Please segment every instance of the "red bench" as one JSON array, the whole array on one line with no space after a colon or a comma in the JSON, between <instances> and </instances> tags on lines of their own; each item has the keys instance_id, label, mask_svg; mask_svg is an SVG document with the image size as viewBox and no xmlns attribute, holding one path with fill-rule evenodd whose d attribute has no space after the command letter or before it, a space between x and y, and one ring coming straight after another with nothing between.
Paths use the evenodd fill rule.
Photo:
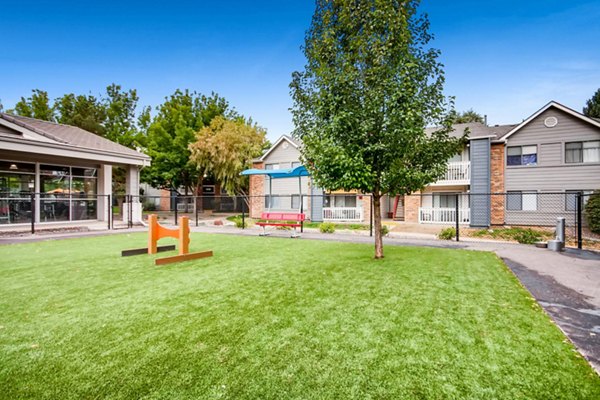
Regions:
<instances>
[{"instance_id":1,"label":"red bench","mask_svg":"<svg viewBox=\"0 0 600 400\"><path fill-rule=\"evenodd\" d=\"M261 214L261 218L262 222L258 222L255 224L263 227L263 236L268 235L266 231L266 226L275 226L292 227L294 228L294 232L291 237L300 237L297 233L296 228L302 226L302 223L305 219L305 213L275 212L266 212Z\"/></svg>"}]
</instances>

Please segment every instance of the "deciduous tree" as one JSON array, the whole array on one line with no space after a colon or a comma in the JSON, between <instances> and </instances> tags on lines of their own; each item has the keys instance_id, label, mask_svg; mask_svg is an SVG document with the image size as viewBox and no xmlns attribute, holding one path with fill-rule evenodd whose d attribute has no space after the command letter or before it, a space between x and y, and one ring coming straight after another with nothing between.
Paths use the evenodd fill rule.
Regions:
<instances>
[{"instance_id":1,"label":"deciduous tree","mask_svg":"<svg viewBox=\"0 0 600 400\"><path fill-rule=\"evenodd\" d=\"M474 122L485 123L485 120L483 116L472 109L461 112L453 113L454 119L454 123L472 123Z\"/></svg>"},{"instance_id":2,"label":"deciduous tree","mask_svg":"<svg viewBox=\"0 0 600 400\"><path fill-rule=\"evenodd\" d=\"M20 101L16 103L14 110L10 110L9 112L19 115L38 119L48 121L55 121L55 108L50 105L49 97L47 92L38 89L34 89L31 96L28 98L21 97Z\"/></svg>"},{"instance_id":3,"label":"deciduous tree","mask_svg":"<svg viewBox=\"0 0 600 400\"><path fill-rule=\"evenodd\" d=\"M412 193L435 181L445 172L447 160L462 149L464 139L450 137L452 102L443 95L443 65L438 61L439 51L429 47L431 36L427 17L418 13L418 1L383 0L317 0L315 12L305 40L304 53L308 61L303 72L295 72L290 86L294 102L292 110L295 127L294 135L303 141L302 159L318 185L331 190L358 190L372 195L374 208L375 258L383 258L380 203L382 195ZM441 126L434 134L426 135L425 126Z\"/></svg>"},{"instance_id":4,"label":"deciduous tree","mask_svg":"<svg viewBox=\"0 0 600 400\"><path fill-rule=\"evenodd\" d=\"M105 136L106 130L105 123L107 114L105 105L102 100L97 97L90 94L86 95L77 95L70 93L57 98L54 104L58 113L57 122L78 127L101 136Z\"/></svg>"},{"instance_id":5,"label":"deciduous tree","mask_svg":"<svg viewBox=\"0 0 600 400\"><path fill-rule=\"evenodd\" d=\"M198 167L201 174L211 174L229 194L243 193L248 186L248 178L240 175L242 171L252 166L252 159L261 155L266 141L266 133L264 129L240 118L229 120L221 116L214 117L209 126L202 128L196 136L196 141L190 145L191 159Z\"/></svg>"},{"instance_id":6,"label":"deciduous tree","mask_svg":"<svg viewBox=\"0 0 600 400\"><path fill-rule=\"evenodd\" d=\"M104 124L106 138L125 146L134 149L143 147L145 143L144 127L138 125L138 121L144 123L144 112L148 112L145 108L140 115L140 120L136 120L136 109L139 98L135 89L131 89L127 91L122 90L121 86L113 83L106 88L107 97L104 101L106 109L106 120Z\"/></svg>"},{"instance_id":7,"label":"deciduous tree","mask_svg":"<svg viewBox=\"0 0 600 400\"><path fill-rule=\"evenodd\" d=\"M177 90L174 94L167 98L165 102L157 108L158 113L154 118L148 129L147 142L147 154L152 157L151 166L143 170L143 180L156 187L173 190L184 188L186 194L190 191L197 193L198 183L201 176L195 163L190 160L190 153L189 145L196 141L196 132L208 124L218 115L232 117L236 116L236 112L230 109L226 100L214 93L209 97L200 95L195 92Z\"/></svg>"}]
</instances>

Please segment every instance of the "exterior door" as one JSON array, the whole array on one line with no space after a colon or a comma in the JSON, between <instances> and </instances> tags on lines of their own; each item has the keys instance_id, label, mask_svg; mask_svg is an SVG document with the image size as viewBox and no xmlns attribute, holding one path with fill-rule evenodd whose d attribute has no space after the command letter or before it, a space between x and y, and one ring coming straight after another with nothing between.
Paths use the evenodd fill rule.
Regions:
<instances>
[{"instance_id":1,"label":"exterior door","mask_svg":"<svg viewBox=\"0 0 600 400\"><path fill-rule=\"evenodd\" d=\"M404 215L405 210L404 209L404 203L405 201L404 196L397 196L396 199L395 220L403 221L405 220Z\"/></svg>"}]
</instances>

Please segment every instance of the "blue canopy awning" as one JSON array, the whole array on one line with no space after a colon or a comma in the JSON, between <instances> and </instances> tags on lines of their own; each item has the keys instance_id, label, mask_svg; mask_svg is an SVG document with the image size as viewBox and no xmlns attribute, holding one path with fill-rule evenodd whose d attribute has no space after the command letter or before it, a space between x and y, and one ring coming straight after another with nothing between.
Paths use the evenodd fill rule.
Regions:
<instances>
[{"instance_id":1,"label":"blue canopy awning","mask_svg":"<svg viewBox=\"0 0 600 400\"><path fill-rule=\"evenodd\" d=\"M299 166L295 168L274 170L258 169L252 169L244 170L240 175L263 175L269 177L269 183L268 208L270 210L273 202L272 193L272 179L293 178L298 178L299 191L298 194L302 196L302 182L301 177L310 176L310 174L304 166ZM301 200L299 207L299 211L301 212L303 207L303 203Z\"/></svg>"},{"instance_id":2,"label":"blue canopy awning","mask_svg":"<svg viewBox=\"0 0 600 400\"><path fill-rule=\"evenodd\" d=\"M292 178L296 177L311 176L307 170L304 166L298 166L298 167L287 169L272 170L260 169L249 169L242 172L241 175L268 175L271 179Z\"/></svg>"}]
</instances>

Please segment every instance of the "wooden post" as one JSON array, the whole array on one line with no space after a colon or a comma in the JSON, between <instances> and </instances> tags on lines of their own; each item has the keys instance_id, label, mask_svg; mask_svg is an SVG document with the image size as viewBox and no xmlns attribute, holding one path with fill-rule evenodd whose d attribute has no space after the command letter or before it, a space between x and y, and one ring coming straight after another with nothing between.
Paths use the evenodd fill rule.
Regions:
<instances>
[{"instance_id":1,"label":"wooden post","mask_svg":"<svg viewBox=\"0 0 600 400\"><path fill-rule=\"evenodd\" d=\"M189 219L186 215L179 218L179 255L189 254L189 241L190 243L189 234L190 233L189 226Z\"/></svg>"},{"instance_id":2,"label":"wooden post","mask_svg":"<svg viewBox=\"0 0 600 400\"><path fill-rule=\"evenodd\" d=\"M156 214L150 214L148 217L149 234L148 235L148 254L156 254L157 252L158 231L157 216Z\"/></svg>"}]
</instances>

